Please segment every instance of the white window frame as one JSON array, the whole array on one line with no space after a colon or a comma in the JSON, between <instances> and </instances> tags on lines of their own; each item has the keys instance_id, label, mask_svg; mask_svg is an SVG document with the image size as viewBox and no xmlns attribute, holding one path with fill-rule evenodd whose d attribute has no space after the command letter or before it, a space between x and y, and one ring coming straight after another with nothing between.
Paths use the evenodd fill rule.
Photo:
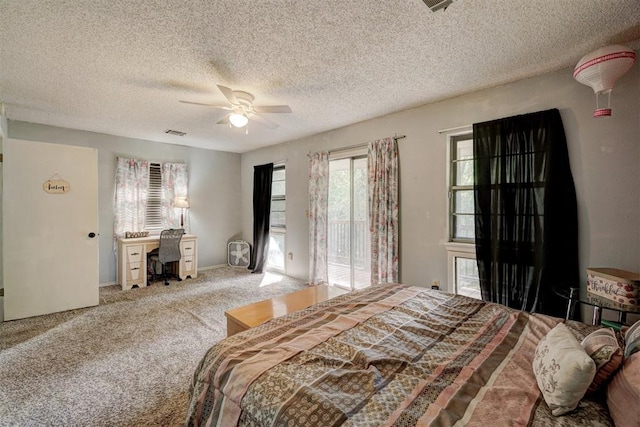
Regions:
<instances>
[{"instance_id":1,"label":"white window frame","mask_svg":"<svg viewBox=\"0 0 640 427\"><path fill-rule=\"evenodd\" d=\"M268 256L266 266L268 270L277 272L286 273L287 259L287 244L286 221L287 212L286 205L286 186L287 188L286 181L287 183L286 174L286 163L281 163L279 164L274 164L274 171L277 169L283 169L285 172L285 193L283 197L277 197L275 200L272 193L271 201L273 202L274 200L281 201L285 201L285 226L275 226L270 225L269 231L270 235L278 236L282 236L284 241L283 260L283 268L268 263Z\"/></svg>"},{"instance_id":2,"label":"white window frame","mask_svg":"<svg viewBox=\"0 0 640 427\"><path fill-rule=\"evenodd\" d=\"M458 295L456 279L456 258L471 259L476 260L475 245L475 241L470 239L469 240L453 239L453 224L452 220L453 196L451 189L453 175L452 164L453 142L463 136L467 136L472 137L472 126L467 126L446 134L446 142L447 146L446 155L446 189L447 199L445 247L447 251L447 291Z\"/></svg>"},{"instance_id":3,"label":"white window frame","mask_svg":"<svg viewBox=\"0 0 640 427\"><path fill-rule=\"evenodd\" d=\"M448 136L447 165L447 191L448 203L447 226L448 233L447 240L449 242L456 242L470 244L475 244L475 239L461 238L454 237L454 228L453 219L454 215L455 195L455 191L465 191L472 190L474 186L456 186L454 183L455 169L453 166L453 153L454 144L458 141L466 141L472 139L472 132L466 132Z\"/></svg>"},{"instance_id":4,"label":"white window frame","mask_svg":"<svg viewBox=\"0 0 640 427\"><path fill-rule=\"evenodd\" d=\"M458 294L456 270L456 263L458 258L476 260L475 245L464 243L447 243L447 254L448 266L447 270L448 274L448 292Z\"/></svg>"}]
</instances>

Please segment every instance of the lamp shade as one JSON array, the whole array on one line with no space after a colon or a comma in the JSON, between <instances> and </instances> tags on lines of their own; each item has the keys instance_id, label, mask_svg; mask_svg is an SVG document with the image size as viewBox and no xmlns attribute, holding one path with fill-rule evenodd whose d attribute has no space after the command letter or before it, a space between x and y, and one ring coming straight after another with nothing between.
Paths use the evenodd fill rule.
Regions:
<instances>
[{"instance_id":1,"label":"lamp shade","mask_svg":"<svg viewBox=\"0 0 640 427\"><path fill-rule=\"evenodd\" d=\"M636 54L633 50L621 45L612 45L603 47L584 56L575 67L573 77L580 83L590 86L596 95L596 109L594 113L594 117L607 116L611 116L610 99L610 94L616 81L630 69L635 62ZM599 95L606 94L608 102L606 108L601 108L599 104Z\"/></svg>"},{"instance_id":2,"label":"lamp shade","mask_svg":"<svg viewBox=\"0 0 640 427\"><path fill-rule=\"evenodd\" d=\"M174 201L174 208L189 208L189 205L188 198L184 196L177 196Z\"/></svg>"}]
</instances>

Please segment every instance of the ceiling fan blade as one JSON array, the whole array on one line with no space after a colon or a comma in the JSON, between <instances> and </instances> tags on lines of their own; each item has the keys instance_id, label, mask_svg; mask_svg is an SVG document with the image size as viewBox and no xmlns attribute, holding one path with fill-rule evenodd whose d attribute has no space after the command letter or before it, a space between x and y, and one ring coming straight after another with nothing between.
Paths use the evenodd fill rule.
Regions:
<instances>
[{"instance_id":1,"label":"ceiling fan blade","mask_svg":"<svg viewBox=\"0 0 640 427\"><path fill-rule=\"evenodd\" d=\"M229 123L229 118L230 114L227 114L221 119L217 122L215 123L219 124L223 124L228 125Z\"/></svg>"},{"instance_id":2,"label":"ceiling fan blade","mask_svg":"<svg viewBox=\"0 0 640 427\"><path fill-rule=\"evenodd\" d=\"M180 103L203 106L221 109L226 110L232 110L232 108L231 107L213 104L206 103L190 102L192 101L179 100Z\"/></svg>"},{"instance_id":3,"label":"ceiling fan blade","mask_svg":"<svg viewBox=\"0 0 640 427\"><path fill-rule=\"evenodd\" d=\"M237 99L233 93L232 89L229 88L224 86L218 85L217 86L219 89L231 104L235 105L239 104L238 100Z\"/></svg>"},{"instance_id":4,"label":"ceiling fan blade","mask_svg":"<svg viewBox=\"0 0 640 427\"><path fill-rule=\"evenodd\" d=\"M263 125L271 129L274 129L279 127L280 126L276 123L270 120L265 118L258 115L254 115L250 117L250 119Z\"/></svg>"},{"instance_id":5,"label":"ceiling fan blade","mask_svg":"<svg viewBox=\"0 0 640 427\"><path fill-rule=\"evenodd\" d=\"M291 108L287 105L275 105L271 106L253 106L254 110L258 113L292 113L292 112Z\"/></svg>"}]
</instances>

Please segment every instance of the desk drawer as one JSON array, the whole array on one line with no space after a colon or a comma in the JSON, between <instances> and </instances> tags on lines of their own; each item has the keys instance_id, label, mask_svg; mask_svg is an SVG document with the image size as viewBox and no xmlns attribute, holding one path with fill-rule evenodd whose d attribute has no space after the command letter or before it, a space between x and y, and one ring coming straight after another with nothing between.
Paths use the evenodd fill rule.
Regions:
<instances>
[{"instance_id":1,"label":"desk drawer","mask_svg":"<svg viewBox=\"0 0 640 427\"><path fill-rule=\"evenodd\" d=\"M181 244L181 255L184 257L191 257L195 254L195 250L196 242L194 241L182 241Z\"/></svg>"},{"instance_id":2,"label":"desk drawer","mask_svg":"<svg viewBox=\"0 0 640 427\"><path fill-rule=\"evenodd\" d=\"M195 270L195 260L193 256L183 256L180 261L182 265L182 274L186 276L187 275L192 275L192 277Z\"/></svg>"},{"instance_id":3,"label":"desk drawer","mask_svg":"<svg viewBox=\"0 0 640 427\"><path fill-rule=\"evenodd\" d=\"M126 246L126 263L137 263L141 262L144 254L144 245L136 245L134 246Z\"/></svg>"},{"instance_id":4,"label":"desk drawer","mask_svg":"<svg viewBox=\"0 0 640 427\"><path fill-rule=\"evenodd\" d=\"M126 268L126 274L127 276L126 281L129 286L136 284L144 283L146 276L145 272L142 270L143 266L143 262L135 262L131 263L127 263Z\"/></svg>"}]
</instances>

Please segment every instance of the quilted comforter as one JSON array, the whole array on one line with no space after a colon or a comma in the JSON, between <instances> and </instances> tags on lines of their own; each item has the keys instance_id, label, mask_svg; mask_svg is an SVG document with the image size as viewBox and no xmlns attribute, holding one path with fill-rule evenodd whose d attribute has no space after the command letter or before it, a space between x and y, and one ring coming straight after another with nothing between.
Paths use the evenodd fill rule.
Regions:
<instances>
[{"instance_id":1,"label":"quilted comforter","mask_svg":"<svg viewBox=\"0 0 640 427\"><path fill-rule=\"evenodd\" d=\"M347 294L278 319L223 340L210 349L199 364L192 381L187 425L242 426L373 426L452 425L489 426L613 425L604 403L586 398L573 413L559 417L552 416L539 391L532 369L532 362L537 342L562 319L522 312L494 304L423 288L400 285L381 285ZM579 339L594 328L574 322L567 324Z\"/></svg>"}]
</instances>

